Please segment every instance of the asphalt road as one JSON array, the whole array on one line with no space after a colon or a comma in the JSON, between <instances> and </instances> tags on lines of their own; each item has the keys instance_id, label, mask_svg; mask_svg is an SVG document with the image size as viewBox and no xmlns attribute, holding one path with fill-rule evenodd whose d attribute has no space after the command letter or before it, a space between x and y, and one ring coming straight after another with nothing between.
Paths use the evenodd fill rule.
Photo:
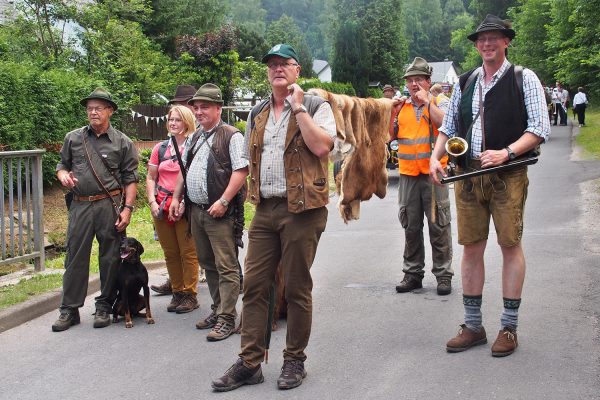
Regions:
<instances>
[{"instance_id":1,"label":"asphalt road","mask_svg":"<svg viewBox=\"0 0 600 400\"><path fill-rule=\"evenodd\" d=\"M528 269L520 314L519 337L520 347L511 357L491 358L490 347L498 332L502 301L500 286L501 257L491 233L486 256L486 283L483 300L484 323L490 343L456 355L445 352L445 342L456 334L463 315L459 267L462 249L454 244L455 289L449 297L436 296L434 277L427 271L423 289L410 294L396 294L394 287L401 279L402 232L397 217L397 189L392 178L386 199L373 199L362 204L361 219L344 225L332 203L327 229L322 238L314 267L314 320L306 367L309 375L301 387L281 393L276 387L285 339L285 326L273 334L269 365L263 365L265 383L219 394L211 392L210 381L219 376L235 361L239 348L239 335L217 343L206 342L205 333L194 328L195 322L209 312L209 296L205 283L200 288L201 309L181 316L166 312L168 297L152 297L156 325L146 325L138 319L133 329L125 329L122 322L104 329L92 329L93 295L82 310L82 323L63 333L52 333L50 327L59 313L52 312L0 334L0 399L173 399L177 398L268 399L600 399L600 274L598 270L600 225L597 189L589 181L600 177L599 162L572 162L570 128L555 127L551 141L543 146L541 161L530 169L530 187L526 210L524 244ZM163 282L165 270L151 271L151 283Z\"/></svg>"}]
</instances>

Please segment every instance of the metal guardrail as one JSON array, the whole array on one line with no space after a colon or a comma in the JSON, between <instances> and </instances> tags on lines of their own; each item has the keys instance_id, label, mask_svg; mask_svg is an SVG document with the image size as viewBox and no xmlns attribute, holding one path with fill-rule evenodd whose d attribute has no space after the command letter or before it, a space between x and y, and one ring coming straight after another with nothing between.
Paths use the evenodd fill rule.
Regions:
<instances>
[{"instance_id":1,"label":"metal guardrail","mask_svg":"<svg viewBox=\"0 0 600 400\"><path fill-rule=\"evenodd\" d=\"M42 156L46 150L26 150L24 151L10 151L0 152L0 207L3 211L3 216L0 222L1 233L0 242L0 265L26 261L33 259L35 271L41 271L45 269L44 235L43 220L43 190L42 167Z\"/></svg>"}]
</instances>

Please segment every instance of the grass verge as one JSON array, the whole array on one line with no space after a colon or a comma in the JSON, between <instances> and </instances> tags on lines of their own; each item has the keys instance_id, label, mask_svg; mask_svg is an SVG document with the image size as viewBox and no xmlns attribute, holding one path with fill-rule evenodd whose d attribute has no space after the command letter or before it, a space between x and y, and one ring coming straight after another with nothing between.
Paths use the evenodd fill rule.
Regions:
<instances>
[{"instance_id":1,"label":"grass verge","mask_svg":"<svg viewBox=\"0 0 600 400\"><path fill-rule=\"evenodd\" d=\"M588 156L594 158L600 158L600 109L596 108L586 110L586 126L580 128L579 133L576 138L576 142L583 148Z\"/></svg>"}]
</instances>

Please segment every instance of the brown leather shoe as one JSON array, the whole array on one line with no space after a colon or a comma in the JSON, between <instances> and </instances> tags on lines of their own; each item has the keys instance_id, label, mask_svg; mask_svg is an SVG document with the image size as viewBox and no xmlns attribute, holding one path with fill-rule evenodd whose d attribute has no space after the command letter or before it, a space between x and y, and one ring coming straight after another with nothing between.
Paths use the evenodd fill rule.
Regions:
<instances>
[{"instance_id":1,"label":"brown leather shoe","mask_svg":"<svg viewBox=\"0 0 600 400\"><path fill-rule=\"evenodd\" d=\"M397 293L402 293L409 292L416 289L422 288L422 278L409 274L405 274L403 279L400 284L396 286Z\"/></svg>"},{"instance_id":2,"label":"brown leather shoe","mask_svg":"<svg viewBox=\"0 0 600 400\"><path fill-rule=\"evenodd\" d=\"M163 284L159 285L151 285L150 288L151 289L159 295L168 295L172 294L172 288L170 279L167 279Z\"/></svg>"},{"instance_id":3,"label":"brown leather shoe","mask_svg":"<svg viewBox=\"0 0 600 400\"><path fill-rule=\"evenodd\" d=\"M204 319L197 322L196 324L196 328L199 329L210 329L214 327L216 325L217 321L217 316L214 310L212 310L210 315Z\"/></svg>"},{"instance_id":4,"label":"brown leather shoe","mask_svg":"<svg viewBox=\"0 0 600 400\"><path fill-rule=\"evenodd\" d=\"M302 384L303 379L307 377L307 373L304 367L304 363L299 360L284 360L283 366L281 370L281 373L277 381L278 388L281 390L285 390L294 388Z\"/></svg>"},{"instance_id":5,"label":"brown leather shoe","mask_svg":"<svg viewBox=\"0 0 600 400\"><path fill-rule=\"evenodd\" d=\"M175 312L178 314L187 313L199 308L199 304L196 295L192 294L183 294L183 297L181 303L176 307Z\"/></svg>"},{"instance_id":6,"label":"brown leather shoe","mask_svg":"<svg viewBox=\"0 0 600 400\"><path fill-rule=\"evenodd\" d=\"M440 295L448 295L451 293L452 289L451 282L451 278L447 277L444 277L437 280L437 294Z\"/></svg>"},{"instance_id":7,"label":"brown leather shoe","mask_svg":"<svg viewBox=\"0 0 600 400\"><path fill-rule=\"evenodd\" d=\"M500 330L498 336L491 349L493 357L502 357L507 356L511 354L515 351L518 346L517 334L515 330L505 327L504 329Z\"/></svg>"},{"instance_id":8,"label":"brown leather shoe","mask_svg":"<svg viewBox=\"0 0 600 400\"><path fill-rule=\"evenodd\" d=\"M168 313L169 312L175 312L177 308L181 304L183 300L185 295L183 293L179 292L174 292L171 301L168 305L167 308Z\"/></svg>"},{"instance_id":9,"label":"brown leather shoe","mask_svg":"<svg viewBox=\"0 0 600 400\"><path fill-rule=\"evenodd\" d=\"M220 320L216 324L212 329L207 335L207 341L218 341L223 340L230 336L234 332L235 328L234 322Z\"/></svg>"},{"instance_id":10,"label":"brown leather shoe","mask_svg":"<svg viewBox=\"0 0 600 400\"><path fill-rule=\"evenodd\" d=\"M464 351L472 347L477 345L481 345L487 343L486 331L482 326L480 331L476 332L470 329L464 324L462 324L456 337L447 342L447 352L453 353L460 352Z\"/></svg>"},{"instance_id":11,"label":"brown leather shoe","mask_svg":"<svg viewBox=\"0 0 600 400\"><path fill-rule=\"evenodd\" d=\"M213 381L212 382L213 391L222 392L233 390L245 384L250 385L258 384L264 382L264 378L260 364L257 367L249 368L244 365L242 359L240 358L227 370L223 376Z\"/></svg>"}]
</instances>

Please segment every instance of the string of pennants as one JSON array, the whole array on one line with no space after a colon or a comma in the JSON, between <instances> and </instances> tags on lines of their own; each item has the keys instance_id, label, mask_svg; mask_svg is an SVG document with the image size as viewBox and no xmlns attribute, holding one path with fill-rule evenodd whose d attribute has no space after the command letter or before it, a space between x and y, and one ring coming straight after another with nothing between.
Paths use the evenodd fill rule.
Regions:
<instances>
[{"instance_id":1,"label":"string of pennants","mask_svg":"<svg viewBox=\"0 0 600 400\"><path fill-rule=\"evenodd\" d=\"M131 115L133 120L135 120L138 118L144 118L146 124L147 126L149 121L157 121L157 123L161 121L167 122L168 114L166 114L162 116L147 116L133 110L131 110Z\"/></svg>"}]
</instances>

